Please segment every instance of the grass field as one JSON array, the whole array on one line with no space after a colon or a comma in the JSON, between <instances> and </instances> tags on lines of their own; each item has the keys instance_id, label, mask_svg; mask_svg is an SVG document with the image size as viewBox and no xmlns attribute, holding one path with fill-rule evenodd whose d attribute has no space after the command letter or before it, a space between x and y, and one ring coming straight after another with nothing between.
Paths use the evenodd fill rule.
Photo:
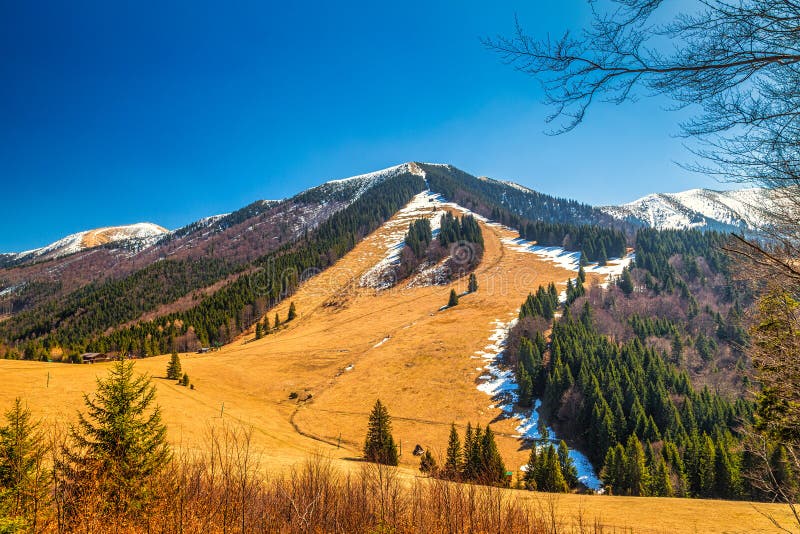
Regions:
<instances>
[{"instance_id":1,"label":"grass field","mask_svg":"<svg viewBox=\"0 0 800 534\"><path fill-rule=\"evenodd\" d=\"M410 452L417 443L439 454L445 448L450 424L492 423L507 467L516 472L528 457L515 437L514 424L501 418L500 410L489 408L492 399L475 388L482 361L471 356L486 346L495 320L510 320L529 292L552 281L562 283L575 274L504 245L500 239L514 235L500 227L484 225L485 255L476 273L480 290L461 299L459 306L444 311L451 285L380 291L358 287L357 279L383 256L384 228L375 232L333 267L303 285L293 297L299 316L281 331L254 342L251 334L212 354L181 354L183 368L195 386L194 391L165 380L166 355L137 361L137 369L153 376L172 442L188 449L204 448L209 430L224 421L252 427L255 448L260 451L262 464L268 471L283 471L315 451L331 457L340 469L353 469L359 456L370 408L377 397L387 405L393 418L395 438L402 444L402 475L409 480L418 475L418 461ZM568 521L578 516L623 530L632 527L638 532L755 532L773 528L762 512L788 519L788 509L779 506L736 502L567 495L555 496L515 491L515 496L544 504L555 498L558 512ZM103 376L110 364L74 365L0 360L3 386L0 390L0 408L6 408L17 395L25 399L35 414L49 424L73 421L83 394L93 390L95 377ZM288 301L269 313L286 317ZM460 292L466 289L465 279L452 285Z\"/></svg>"}]
</instances>

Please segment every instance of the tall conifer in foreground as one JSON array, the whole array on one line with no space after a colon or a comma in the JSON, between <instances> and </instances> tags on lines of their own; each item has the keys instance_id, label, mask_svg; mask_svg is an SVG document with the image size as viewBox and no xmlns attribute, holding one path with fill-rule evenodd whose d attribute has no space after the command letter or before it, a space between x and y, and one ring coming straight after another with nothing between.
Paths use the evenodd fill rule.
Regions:
<instances>
[{"instance_id":1,"label":"tall conifer in foreground","mask_svg":"<svg viewBox=\"0 0 800 534\"><path fill-rule=\"evenodd\" d=\"M5 414L6 424L0 428L0 514L24 518L33 531L37 531L37 516L46 496L49 470L44 466L45 448L44 441L37 422L32 421L30 410L22 405L22 401L18 397L12 406Z\"/></svg>"},{"instance_id":2,"label":"tall conifer in foreground","mask_svg":"<svg viewBox=\"0 0 800 534\"><path fill-rule=\"evenodd\" d=\"M398 454L397 447L391 432L391 421L387 408L377 399L370 415L367 434L364 447L364 456L367 461L394 466L398 465Z\"/></svg>"},{"instance_id":3,"label":"tall conifer in foreground","mask_svg":"<svg viewBox=\"0 0 800 534\"><path fill-rule=\"evenodd\" d=\"M80 499L80 485L85 482L98 484L109 506L120 512L143 507L157 489L151 482L152 476L158 474L170 460L171 454L166 438L166 426L162 423L160 407L152 406L155 399L155 387L146 375L134 376L134 363L122 359L112 367L107 378L97 380L97 390L94 396L84 395L86 413L79 412L77 424L70 427L70 439L55 467L58 478L56 491L70 494L62 497Z\"/></svg>"}]
</instances>

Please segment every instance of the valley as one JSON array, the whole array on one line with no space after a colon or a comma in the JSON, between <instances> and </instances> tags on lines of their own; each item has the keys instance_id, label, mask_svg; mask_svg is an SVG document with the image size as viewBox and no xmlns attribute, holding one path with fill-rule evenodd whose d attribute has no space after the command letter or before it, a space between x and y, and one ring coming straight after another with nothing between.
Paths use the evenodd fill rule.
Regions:
<instances>
[{"instance_id":1,"label":"valley","mask_svg":"<svg viewBox=\"0 0 800 534\"><path fill-rule=\"evenodd\" d=\"M496 350L498 325L513 320L526 296L540 286L555 282L561 291L578 266L571 254L552 248L539 250L520 240L517 232L483 219L480 223L485 243L484 257L475 272L480 289L466 295L466 278L444 285L411 284L408 280L387 288L377 288L365 282L365 275L387 261L410 220L424 213L465 213L465 209L424 192L332 266L301 284L295 293L266 314L286 317L291 302L299 315L276 332L254 341L252 328L221 349L207 354L182 353L182 364L195 389L185 388L163 378L168 355L136 360L136 370L153 375L170 440L177 450L204 451L211 431L225 425L252 428L253 448L264 471L284 474L316 452L333 459L336 468L357 473L369 410L378 397L388 406L400 451L401 478L408 484L419 479L419 459L411 454L417 443L443 459L451 422L462 432L466 424L491 424L506 467L516 475L527 460L529 449L520 438L520 419L507 417L507 399L494 399L487 393L486 354ZM540 508L554 503L564 525L572 524L579 515L613 529L636 527L634 532L741 532L771 527L763 512L787 519L788 509L775 505L712 501L577 495L561 495L508 491L508 498L534 501ZM61 426L72 421L84 393L93 391L95 378L104 376L111 364L78 365L0 360L4 386L0 392L0 405L7 405L16 397L24 398L38 419ZM608 268L587 268L587 286L607 283L608 274L620 272L621 262L611 262ZM445 308L451 287L463 294L457 307Z\"/></svg>"}]
</instances>

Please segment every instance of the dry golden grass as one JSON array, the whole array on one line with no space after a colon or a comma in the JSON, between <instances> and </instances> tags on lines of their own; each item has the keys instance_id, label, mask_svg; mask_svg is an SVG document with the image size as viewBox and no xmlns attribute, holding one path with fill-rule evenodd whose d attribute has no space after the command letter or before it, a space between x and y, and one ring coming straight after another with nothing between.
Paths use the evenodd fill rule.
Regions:
<instances>
[{"instance_id":1,"label":"dry golden grass","mask_svg":"<svg viewBox=\"0 0 800 534\"><path fill-rule=\"evenodd\" d=\"M500 418L500 410L488 408L492 399L475 388L482 360L471 357L487 345L493 320L511 320L529 292L552 281L562 283L575 274L502 245L501 237L515 237L500 227L483 225L486 253L476 273L480 288L477 293L463 297L456 308L441 311L452 286L460 292L466 289L466 279L451 285L377 291L358 287L356 280L382 256L383 229L367 238L334 266L303 285L292 299L300 316L278 333L251 342L252 334L212 354L182 354L182 365L196 387L194 391L164 379L167 355L138 361L136 370L153 375L172 442L188 449L205 447L209 428L226 419L252 427L254 448L262 450L261 461L269 471L283 471L315 451L333 457L335 464L346 471L356 468L369 411L376 398L383 400L393 417L395 438L402 444L401 472L408 482L416 476L418 460L410 453L416 443L440 453L445 447L451 421L462 427L468 422L493 425L507 467L516 472L528 456L514 436L514 423ZM606 526L656 532L741 532L770 530L770 524L755 508L787 517L788 511L782 507L735 502L566 495L556 497L528 492L515 492L520 499L557 500L559 512L567 519L583 514L589 521L599 517ZM75 365L0 360L3 386L0 390L0 409L18 396L26 399L34 413L48 422L70 422L84 392L92 392L95 378L104 375L109 364ZM285 319L289 301L269 312L270 320L277 311ZM313 396L303 403L289 398L291 392Z\"/></svg>"}]
</instances>

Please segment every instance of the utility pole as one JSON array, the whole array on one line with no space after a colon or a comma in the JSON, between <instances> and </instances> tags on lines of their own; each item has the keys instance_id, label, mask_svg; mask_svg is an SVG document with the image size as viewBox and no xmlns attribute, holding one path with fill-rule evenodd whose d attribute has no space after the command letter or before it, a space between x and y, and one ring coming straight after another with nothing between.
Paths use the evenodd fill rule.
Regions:
<instances>
[{"instance_id":1,"label":"utility pole","mask_svg":"<svg viewBox=\"0 0 800 534\"><path fill-rule=\"evenodd\" d=\"M50 377L50 373L48 370L47 375L47 386L45 387L49 388Z\"/></svg>"}]
</instances>

